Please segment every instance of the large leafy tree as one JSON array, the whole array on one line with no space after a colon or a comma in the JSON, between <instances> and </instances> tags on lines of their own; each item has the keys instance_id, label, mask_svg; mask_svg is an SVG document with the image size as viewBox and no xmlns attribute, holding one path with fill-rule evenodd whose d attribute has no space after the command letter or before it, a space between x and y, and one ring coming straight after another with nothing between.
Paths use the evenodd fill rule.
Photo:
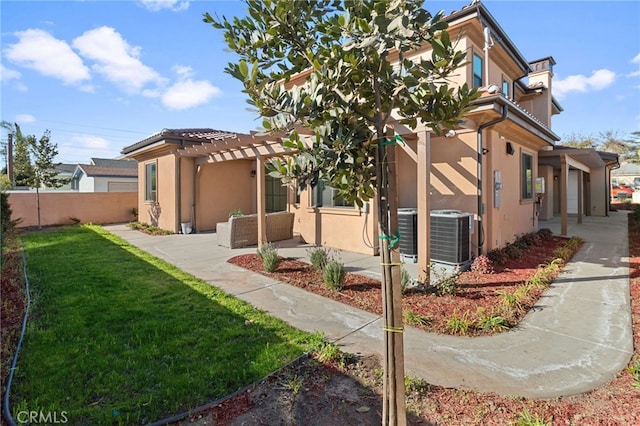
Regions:
<instances>
[{"instance_id":1,"label":"large leafy tree","mask_svg":"<svg viewBox=\"0 0 640 426\"><path fill-rule=\"evenodd\" d=\"M271 174L282 178L286 182L296 182L302 188L316 185L321 178L338 191L336 195L359 205L375 196L378 200L378 212L383 270L383 291L385 338L383 423L405 423L403 361L399 271L399 256L395 244L397 232L397 200L395 178L395 136L392 127L398 122L412 127L427 126L437 133L456 124L478 94L466 85L454 89L447 85L448 79L465 61L465 54L457 50L449 37L441 13L433 15L422 7L423 0L337 1L332 0L298 1L247 0L247 17L229 19L205 14L204 21L223 31L228 47L240 56L238 62L229 64L225 71L243 82L250 103L264 119L263 124L266 131L286 134L283 144L298 151L291 158L273 160ZM408 57L424 46L431 47L431 52L416 59ZM301 127L313 131L311 142L302 138L296 129Z\"/></svg>"},{"instance_id":2,"label":"large leafy tree","mask_svg":"<svg viewBox=\"0 0 640 426\"><path fill-rule=\"evenodd\" d=\"M29 186L29 180L33 173L30 155L30 147L35 141L35 136L29 135L25 136L22 132L20 126L16 123L12 124L6 121L2 121L0 127L5 128L13 137L13 142L14 146L13 153L13 173L15 186Z\"/></svg>"}]
</instances>

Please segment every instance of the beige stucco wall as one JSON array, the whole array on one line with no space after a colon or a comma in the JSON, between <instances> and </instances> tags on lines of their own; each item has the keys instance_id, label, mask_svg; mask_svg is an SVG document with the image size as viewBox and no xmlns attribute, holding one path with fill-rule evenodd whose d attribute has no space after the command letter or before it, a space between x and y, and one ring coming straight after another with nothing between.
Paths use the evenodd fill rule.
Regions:
<instances>
[{"instance_id":1,"label":"beige stucco wall","mask_svg":"<svg viewBox=\"0 0 640 426\"><path fill-rule=\"evenodd\" d=\"M306 190L300 194L300 204L290 205L290 211L295 213L294 226L294 232L299 233L303 240L310 244L321 245L325 247L350 251L367 254L375 254L375 250L367 245L378 245L377 220L377 209L375 201L371 200L368 204L369 213L364 212L357 208L312 208L310 191Z\"/></svg>"},{"instance_id":2,"label":"beige stucco wall","mask_svg":"<svg viewBox=\"0 0 640 426\"><path fill-rule=\"evenodd\" d=\"M124 192L80 193L76 191L68 192L40 192L41 226L69 224L75 222L70 218L77 218L83 223L100 223L98 224L130 222L134 219L131 211L136 205L136 192ZM21 219L18 227L38 226L36 192L28 192L10 191L9 199L13 219Z\"/></svg>"},{"instance_id":3,"label":"beige stucco wall","mask_svg":"<svg viewBox=\"0 0 640 426\"><path fill-rule=\"evenodd\" d=\"M535 203L535 193L533 199L525 200L521 199L521 186L522 154L526 153L532 156L533 168L533 179L539 176L537 149L532 147L535 143L533 139L529 140L519 137L504 137L501 131L505 131L505 127L497 126L489 131L485 130L484 145L490 152L483 156L484 181L483 190L485 195L484 200L487 212L484 221L485 243L483 253L495 248L504 247L508 242L513 242L517 235L536 231L538 220L537 212L539 205ZM500 193L501 201L499 208L495 206L494 193L494 171L500 171L503 188ZM506 142L510 142L514 150L513 156L506 152Z\"/></svg>"},{"instance_id":4,"label":"beige stucco wall","mask_svg":"<svg viewBox=\"0 0 640 426\"><path fill-rule=\"evenodd\" d=\"M177 232L178 228L176 203L176 160L174 154L165 154L155 159L143 160L138 163L139 177L138 196L139 214L139 221L151 224L170 231ZM157 199L157 203L147 202L145 199L145 187L146 183L145 166L151 162L156 162L157 183L156 187Z\"/></svg>"},{"instance_id":5,"label":"beige stucco wall","mask_svg":"<svg viewBox=\"0 0 640 426\"><path fill-rule=\"evenodd\" d=\"M196 226L198 232L214 230L218 222L226 222L231 211L239 209L245 214L256 213L256 177L252 177L251 173L255 168L255 161L249 160L233 160L223 162L200 165L197 172L196 187Z\"/></svg>"}]
</instances>

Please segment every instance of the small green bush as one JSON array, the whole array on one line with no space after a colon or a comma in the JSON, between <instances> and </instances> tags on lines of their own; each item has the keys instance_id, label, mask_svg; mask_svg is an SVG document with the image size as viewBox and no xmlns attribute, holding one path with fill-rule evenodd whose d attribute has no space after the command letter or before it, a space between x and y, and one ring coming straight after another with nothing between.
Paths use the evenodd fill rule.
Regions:
<instances>
[{"instance_id":1,"label":"small green bush","mask_svg":"<svg viewBox=\"0 0 640 426\"><path fill-rule=\"evenodd\" d=\"M328 250L322 247L314 247L308 251L309 259L313 268L319 271L323 271L328 263L332 259Z\"/></svg>"},{"instance_id":2,"label":"small green bush","mask_svg":"<svg viewBox=\"0 0 640 426\"><path fill-rule=\"evenodd\" d=\"M242 210L238 209L237 209L229 212L229 217L238 217L243 216L243 214Z\"/></svg>"},{"instance_id":3,"label":"small green bush","mask_svg":"<svg viewBox=\"0 0 640 426\"><path fill-rule=\"evenodd\" d=\"M497 248L492 250L487 253L487 256L490 261L492 261L495 266L503 266L505 263L508 257L504 250L500 249L501 248Z\"/></svg>"},{"instance_id":4,"label":"small green bush","mask_svg":"<svg viewBox=\"0 0 640 426\"><path fill-rule=\"evenodd\" d=\"M456 270L451 273L444 268L438 269L432 264L430 268L432 287L436 295L440 296L449 295L455 295L459 289L459 285L457 279L460 274L460 270Z\"/></svg>"},{"instance_id":5,"label":"small green bush","mask_svg":"<svg viewBox=\"0 0 640 426\"><path fill-rule=\"evenodd\" d=\"M274 272L277 268L280 262L280 258L278 254L277 248L271 243L265 243L257 250L257 254L261 259L263 263L263 267L266 272Z\"/></svg>"},{"instance_id":6,"label":"small green bush","mask_svg":"<svg viewBox=\"0 0 640 426\"><path fill-rule=\"evenodd\" d=\"M411 284L411 278L407 270L403 267L402 266L400 270L401 286L401 291L403 295L408 289Z\"/></svg>"},{"instance_id":7,"label":"small green bush","mask_svg":"<svg viewBox=\"0 0 640 426\"><path fill-rule=\"evenodd\" d=\"M543 228L538 230L537 235L544 241L549 240L551 239L553 235L552 231L548 228Z\"/></svg>"},{"instance_id":8,"label":"small green bush","mask_svg":"<svg viewBox=\"0 0 640 426\"><path fill-rule=\"evenodd\" d=\"M503 331L509 328L510 324L508 320L500 315L494 314L490 314L486 313L482 307L477 308L478 317L477 324L481 329L486 330L497 331L495 332Z\"/></svg>"},{"instance_id":9,"label":"small green bush","mask_svg":"<svg viewBox=\"0 0 640 426\"><path fill-rule=\"evenodd\" d=\"M522 254L522 249L519 247L514 243L515 244L508 244L504 249L505 252L508 257L514 259L518 259L522 257L523 253Z\"/></svg>"},{"instance_id":10,"label":"small green bush","mask_svg":"<svg viewBox=\"0 0 640 426\"><path fill-rule=\"evenodd\" d=\"M471 327L472 327L473 323L468 317L470 311L465 311L460 317L455 309L451 317L448 321L447 319L446 328L450 330L453 334L466 335Z\"/></svg>"},{"instance_id":11,"label":"small green bush","mask_svg":"<svg viewBox=\"0 0 640 426\"><path fill-rule=\"evenodd\" d=\"M328 287L333 290L338 291L342 290L344 283L344 278L345 274L344 265L334 260L332 260L327 263L323 272L323 278L324 284Z\"/></svg>"},{"instance_id":12,"label":"small green bush","mask_svg":"<svg viewBox=\"0 0 640 426\"><path fill-rule=\"evenodd\" d=\"M427 316L417 314L411 310L405 310L403 313L403 319L406 324L415 325L422 325L427 326L432 320Z\"/></svg>"}]
</instances>

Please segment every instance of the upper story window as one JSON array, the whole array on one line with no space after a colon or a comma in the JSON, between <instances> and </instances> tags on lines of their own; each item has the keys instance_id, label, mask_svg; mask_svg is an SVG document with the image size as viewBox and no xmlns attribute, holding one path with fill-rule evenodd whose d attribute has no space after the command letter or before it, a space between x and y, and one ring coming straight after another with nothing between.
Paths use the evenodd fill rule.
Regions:
<instances>
[{"instance_id":1,"label":"upper story window","mask_svg":"<svg viewBox=\"0 0 640 426\"><path fill-rule=\"evenodd\" d=\"M314 190L314 201L316 207L337 207L354 208L353 203L347 203L343 197L337 197L336 199L337 190L328 185L324 181L320 180Z\"/></svg>"},{"instance_id":2,"label":"upper story window","mask_svg":"<svg viewBox=\"0 0 640 426\"><path fill-rule=\"evenodd\" d=\"M529 200L533 199L533 156L526 153L521 153L521 200Z\"/></svg>"},{"instance_id":3,"label":"upper story window","mask_svg":"<svg viewBox=\"0 0 640 426\"><path fill-rule=\"evenodd\" d=\"M154 162L145 164L145 202L157 202L157 190L156 192L157 184L157 164Z\"/></svg>"},{"instance_id":4,"label":"upper story window","mask_svg":"<svg viewBox=\"0 0 640 426\"><path fill-rule=\"evenodd\" d=\"M477 54L473 54L473 87L481 87L483 84L483 58Z\"/></svg>"},{"instance_id":5,"label":"upper story window","mask_svg":"<svg viewBox=\"0 0 640 426\"><path fill-rule=\"evenodd\" d=\"M510 82L506 79L503 78L502 85L502 92L505 97L509 97L510 95Z\"/></svg>"}]
</instances>

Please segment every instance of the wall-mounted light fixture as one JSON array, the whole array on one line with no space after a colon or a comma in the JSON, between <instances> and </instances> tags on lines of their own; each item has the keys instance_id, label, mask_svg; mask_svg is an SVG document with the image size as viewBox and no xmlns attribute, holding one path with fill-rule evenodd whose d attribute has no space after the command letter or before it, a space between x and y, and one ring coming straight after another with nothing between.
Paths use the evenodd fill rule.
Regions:
<instances>
[{"instance_id":1,"label":"wall-mounted light fixture","mask_svg":"<svg viewBox=\"0 0 640 426\"><path fill-rule=\"evenodd\" d=\"M509 155L514 155L515 151L511 142L507 142L506 145L506 153Z\"/></svg>"},{"instance_id":2,"label":"wall-mounted light fixture","mask_svg":"<svg viewBox=\"0 0 640 426\"><path fill-rule=\"evenodd\" d=\"M251 169L250 175L252 178L256 177L256 171L254 168L252 171Z\"/></svg>"},{"instance_id":3,"label":"wall-mounted light fixture","mask_svg":"<svg viewBox=\"0 0 640 426\"><path fill-rule=\"evenodd\" d=\"M448 138L452 138L456 136L456 131L452 129L450 129L445 132L444 136Z\"/></svg>"},{"instance_id":4,"label":"wall-mounted light fixture","mask_svg":"<svg viewBox=\"0 0 640 426\"><path fill-rule=\"evenodd\" d=\"M491 151L487 148L482 148L482 154L485 155Z\"/></svg>"}]
</instances>

